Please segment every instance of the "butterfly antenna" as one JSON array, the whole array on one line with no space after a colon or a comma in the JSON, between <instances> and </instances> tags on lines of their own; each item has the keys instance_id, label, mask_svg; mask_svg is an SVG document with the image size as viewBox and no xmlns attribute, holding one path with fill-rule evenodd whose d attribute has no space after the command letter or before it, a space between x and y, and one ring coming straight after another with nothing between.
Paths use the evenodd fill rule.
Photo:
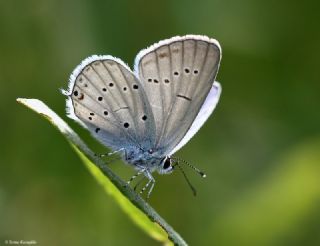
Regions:
<instances>
[{"instance_id":1,"label":"butterfly antenna","mask_svg":"<svg viewBox=\"0 0 320 246\"><path fill-rule=\"evenodd\" d=\"M191 183L186 174L182 168L177 161L176 164L172 167L178 166L179 169L183 175L185 179L192 191L194 196L196 196L197 193L196 190Z\"/></svg>"},{"instance_id":2,"label":"butterfly antenna","mask_svg":"<svg viewBox=\"0 0 320 246\"><path fill-rule=\"evenodd\" d=\"M171 159L176 160L176 161L181 162L185 164L191 168L198 173L201 177L205 178L206 176L206 174L197 168L186 161L177 157L171 157Z\"/></svg>"}]
</instances>

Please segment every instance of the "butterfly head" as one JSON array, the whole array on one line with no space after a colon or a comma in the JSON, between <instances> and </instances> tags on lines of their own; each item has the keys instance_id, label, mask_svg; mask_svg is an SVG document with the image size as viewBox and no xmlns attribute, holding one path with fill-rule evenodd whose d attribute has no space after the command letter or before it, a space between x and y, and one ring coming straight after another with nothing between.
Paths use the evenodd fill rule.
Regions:
<instances>
[{"instance_id":1,"label":"butterfly head","mask_svg":"<svg viewBox=\"0 0 320 246\"><path fill-rule=\"evenodd\" d=\"M168 156L164 157L161 161L160 166L159 164L158 170L159 174L170 174L173 170L174 168L172 164L172 159Z\"/></svg>"}]
</instances>

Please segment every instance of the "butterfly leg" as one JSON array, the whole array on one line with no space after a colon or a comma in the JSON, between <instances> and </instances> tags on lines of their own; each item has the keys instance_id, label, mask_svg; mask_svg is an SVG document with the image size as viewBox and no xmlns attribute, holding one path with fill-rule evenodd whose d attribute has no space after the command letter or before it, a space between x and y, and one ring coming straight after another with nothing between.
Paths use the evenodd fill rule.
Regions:
<instances>
[{"instance_id":1,"label":"butterfly leg","mask_svg":"<svg viewBox=\"0 0 320 246\"><path fill-rule=\"evenodd\" d=\"M147 199L149 198L151 193L153 189L155 184L155 180L151 174L149 173L151 172L145 171L145 174L148 179L149 179L148 183L144 186L140 192L141 195L149 186L151 187L150 188L147 195ZM151 184L151 186L149 185Z\"/></svg>"},{"instance_id":2,"label":"butterfly leg","mask_svg":"<svg viewBox=\"0 0 320 246\"><path fill-rule=\"evenodd\" d=\"M125 157L127 156L127 152L126 152L125 148L121 148L121 149L114 151L108 153L102 154L99 155L100 158L107 156L110 156L118 153L123 152L123 153L125 156ZM109 164L113 162L121 159L121 157L117 156L117 157L107 161L105 164Z\"/></svg>"},{"instance_id":3,"label":"butterfly leg","mask_svg":"<svg viewBox=\"0 0 320 246\"><path fill-rule=\"evenodd\" d=\"M153 178L153 181L147 195L147 199L149 199L150 196L155 184L155 180Z\"/></svg>"},{"instance_id":4,"label":"butterfly leg","mask_svg":"<svg viewBox=\"0 0 320 246\"><path fill-rule=\"evenodd\" d=\"M134 191L138 191L137 190L139 186L145 178L145 176L141 176L143 177L138 181L134 187Z\"/></svg>"},{"instance_id":5,"label":"butterfly leg","mask_svg":"<svg viewBox=\"0 0 320 246\"><path fill-rule=\"evenodd\" d=\"M123 151L126 157L127 154L125 148L122 148L118 149L118 150L103 154L98 155L101 157L110 156Z\"/></svg>"},{"instance_id":6,"label":"butterfly leg","mask_svg":"<svg viewBox=\"0 0 320 246\"><path fill-rule=\"evenodd\" d=\"M135 178L136 178L142 174L145 170L142 170L138 172L131 177L129 181L127 181L128 186Z\"/></svg>"}]
</instances>

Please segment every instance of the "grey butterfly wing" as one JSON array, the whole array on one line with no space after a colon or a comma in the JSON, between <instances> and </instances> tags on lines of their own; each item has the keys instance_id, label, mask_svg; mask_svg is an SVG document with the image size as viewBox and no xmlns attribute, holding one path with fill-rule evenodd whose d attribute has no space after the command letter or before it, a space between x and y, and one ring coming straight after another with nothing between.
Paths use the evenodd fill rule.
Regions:
<instances>
[{"instance_id":1,"label":"grey butterfly wing","mask_svg":"<svg viewBox=\"0 0 320 246\"><path fill-rule=\"evenodd\" d=\"M152 111L148 103L146 95L139 81L126 65L119 59L108 56L93 56L84 60L73 72L70 79L68 93L69 97L67 101L69 116L74 119L87 128L99 141L115 150L125 147L132 146L138 146L142 148L148 148L155 140L155 129Z\"/></svg>"},{"instance_id":2,"label":"grey butterfly wing","mask_svg":"<svg viewBox=\"0 0 320 246\"><path fill-rule=\"evenodd\" d=\"M169 154L170 156L172 155L180 149L194 136L203 125L212 113L214 110L219 100L221 92L221 86L219 82L215 81L209 93L198 114L192 124L190 128L186 134L178 144L174 148Z\"/></svg>"},{"instance_id":3,"label":"grey butterfly wing","mask_svg":"<svg viewBox=\"0 0 320 246\"><path fill-rule=\"evenodd\" d=\"M162 41L145 50L141 51L136 58L135 67L135 72L143 85L152 109L155 120L156 133L155 148L160 149L164 149L164 154L169 154L174 148L183 138L190 128L209 92L213 84L219 67L221 56L221 48L217 41L204 36L188 35L183 37L176 37Z\"/></svg>"}]
</instances>

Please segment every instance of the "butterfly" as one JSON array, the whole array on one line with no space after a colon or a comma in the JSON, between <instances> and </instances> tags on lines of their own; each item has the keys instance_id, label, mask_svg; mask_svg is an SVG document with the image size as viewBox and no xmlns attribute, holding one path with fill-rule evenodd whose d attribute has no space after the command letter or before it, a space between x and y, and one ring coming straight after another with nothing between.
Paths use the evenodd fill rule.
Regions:
<instances>
[{"instance_id":1,"label":"butterfly","mask_svg":"<svg viewBox=\"0 0 320 246\"><path fill-rule=\"evenodd\" d=\"M198 35L186 35L173 37L159 42L139 52L135 59L133 72L121 59L108 55L94 55L85 59L75 69L70 76L68 88L64 93L67 97L67 113L69 117L75 120L90 131L95 138L121 156L125 162L137 170L137 174L132 177L129 182L140 175L148 180L141 193L149 187L148 198L155 184L155 180L152 174L155 170L161 174L169 174L180 161L172 155L188 142L202 126L214 110L221 94L221 86L215 79L219 68L221 57L221 48L217 40ZM205 175L201 171L185 162L204 177ZM190 187L195 191L188 180Z\"/></svg>"}]
</instances>

